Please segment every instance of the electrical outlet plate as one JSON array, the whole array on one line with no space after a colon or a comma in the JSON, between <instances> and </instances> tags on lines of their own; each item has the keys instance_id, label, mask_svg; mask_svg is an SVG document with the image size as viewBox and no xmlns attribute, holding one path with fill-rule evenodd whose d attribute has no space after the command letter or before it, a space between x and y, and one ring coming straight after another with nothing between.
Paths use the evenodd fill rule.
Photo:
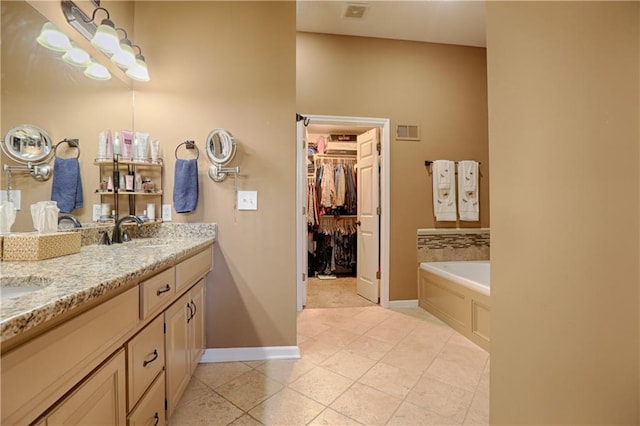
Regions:
<instances>
[{"instance_id":1,"label":"electrical outlet plate","mask_svg":"<svg viewBox=\"0 0 640 426\"><path fill-rule=\"evenodd\" d=\"M172 219L172 211L171 204L163 204L162 207L162 220L165 221L171 221Z\"/></svg>"},{"instance_id":2,"label":"electrical outlet plate","mask_svg":"<svg viewBox=\"0 0 640 426\"><path fill-rule=\"evenodd\" d=\"M257 210L257 191L238 191L238 196L237 202L238 210Z\"/></svg>"},{"instance_id":3,"label":"electrical outlet plate","mask_svg":"<svg viewBox=\"0 0 640 426\"><path fill-rule=\"evenodd\" d=\"M101 213L101 205L99 204L95 204L93 205L92 214L92 219L93 221L97 221L100 219Z\"/></svg>"}]
</instances>

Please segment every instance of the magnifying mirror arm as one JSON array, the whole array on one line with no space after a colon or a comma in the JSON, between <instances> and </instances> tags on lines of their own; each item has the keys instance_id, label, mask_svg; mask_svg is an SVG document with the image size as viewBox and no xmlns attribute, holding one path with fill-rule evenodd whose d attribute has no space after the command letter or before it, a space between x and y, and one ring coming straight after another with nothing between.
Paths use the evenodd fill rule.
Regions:
<instances>
[{"instance_id":1,"label":"magnifying mirror arm","mask_svg":"<svg viewBox=\"0 0 640 426\"><path fill-rule=\"evenodd\" d=\"M50 166L46 163L40 163L36 164L28 162L24 165L12 165L4 164L3 169L8 174L10 183L11 179L11 173L17 172L30 173L33 178L40 181L47 180L51 177L51 170Z\"/></svg>"}]
</instances>

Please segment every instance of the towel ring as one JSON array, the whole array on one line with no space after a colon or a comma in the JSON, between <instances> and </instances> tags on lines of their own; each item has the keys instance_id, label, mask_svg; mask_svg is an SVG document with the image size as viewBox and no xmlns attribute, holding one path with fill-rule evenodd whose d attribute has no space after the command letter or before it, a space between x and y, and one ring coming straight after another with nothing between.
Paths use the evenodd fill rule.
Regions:
<instances>
[{"instance_id":1,"label":"towel ring","mask_svg":"<svg viewBox=\"0 0 640 426\"><path fill-rule=\"evenodd\" d=\"M196 151L196 160L198 160L199 156L199 150L197 146L194 141L188 140L181 143L176 147L175 151L175 155L176 159L179 159L178 154L178 150L180 146L185 145L187 149L195 149Z\"/></svg>"},{"instance_id":2,"label":"towel ring","mask_svg":"<svg viewBox=\"0 0 640 426\"><path fill-rule=\"evenodd\" d=\"M77 153L76 158L80 157L79 139L70 139L66 138L54 145L54 156L57 157L57 150L60 145L64 143L65 143L70 147L75 148L77 149Z\"/></svg>"}]
</instances>

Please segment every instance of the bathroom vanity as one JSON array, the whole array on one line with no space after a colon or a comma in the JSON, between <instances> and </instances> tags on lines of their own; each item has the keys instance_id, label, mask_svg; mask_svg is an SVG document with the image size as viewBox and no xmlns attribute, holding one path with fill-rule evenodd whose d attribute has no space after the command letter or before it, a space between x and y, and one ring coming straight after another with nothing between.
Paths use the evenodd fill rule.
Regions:
<instances>
[{"instance_id":1,"label":"bathroom vanity","mask_svg":"<svg viewBox=\"0 0 640 426\"><path fill-rule=\"evenodd\" d=\"M41 287L12 299L2 299L1 323L1 421L2 425L105 424L134 425L165 424L180 399L205 348L205 277L212 268L212 245L216 237L200 235L181 238L140 238L124 244L84 246L78 254L36 262L2 262L2 280L40 280Z\"/></svg>"}]
</instances>

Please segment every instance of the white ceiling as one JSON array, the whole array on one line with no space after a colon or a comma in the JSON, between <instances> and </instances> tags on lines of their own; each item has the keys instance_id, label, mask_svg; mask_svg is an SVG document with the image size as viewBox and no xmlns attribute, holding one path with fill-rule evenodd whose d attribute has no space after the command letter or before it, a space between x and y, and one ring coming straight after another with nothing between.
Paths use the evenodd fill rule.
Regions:
<instances>
[{"instance_id":1,"label":"white ceiling","mask_svg":"<svg viewBox=\"0 0 640 426\"><path fill-rule=\"evenodd\" d=\"M387 1L379 0L354 1L317 0L297 0L297 30L299 31L395 39L482 47L486 47L485 22L485 0L462 1L452 0L431 0ZM346 8L350 4L368 6L363 19L344 17Z\"/></svg>"}]
</instances>

